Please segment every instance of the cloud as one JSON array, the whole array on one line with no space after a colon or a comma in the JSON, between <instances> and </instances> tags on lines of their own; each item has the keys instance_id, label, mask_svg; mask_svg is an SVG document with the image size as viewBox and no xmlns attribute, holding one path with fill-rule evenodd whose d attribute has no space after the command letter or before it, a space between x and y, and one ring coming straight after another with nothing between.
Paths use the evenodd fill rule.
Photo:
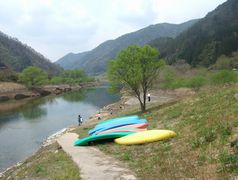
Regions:
<instances>
[{"instance_id":1,"label":"cloud","mask_svg":"<svg viewBox=\"0 0 238 180\"><path fill-rule=\"evenodd\" d=\"M16 37L21 41L28 44L41 53L52 60L56 60L69 52L80 52L92 49L104 41L116 38L121 35L140 29L151 24L163 22L178 23L195 18L204 16L207 12L212 10L219 4L226 0L215 0L211 1L203 0L196 1L182 0L121 0L45 0L8 0L6 1L0 1L0 30L11 36Z\"/></svg>"},{"instance_id":2,"label":"cloud","mask_svg":"<svg viewBox=\"0 0 238 180\"><path fill-rule=\"evenodd\" d=\"M157 14L155 9L153 9L153 6L152 1L148 0L149 1L136 0L126 1L120 1L121 4L122 2L122 8L125 9L121 12L124 12L118 15L118 20L136 27L137 28L143 26L147 26L150 24L155 22L156 19L157 21ZM127 7L125 8L123 8L123 7Z\"/></svg>"}]
</instances>

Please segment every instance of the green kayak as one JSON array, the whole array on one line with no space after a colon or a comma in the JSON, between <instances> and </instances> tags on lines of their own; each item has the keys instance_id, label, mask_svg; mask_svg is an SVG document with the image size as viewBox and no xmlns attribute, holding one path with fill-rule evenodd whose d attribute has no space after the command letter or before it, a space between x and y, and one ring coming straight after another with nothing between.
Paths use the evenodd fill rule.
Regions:
<instances>
[{"instance_id":1,"label":"green kayak","mask_svg":"<svg viewBox=\"0 0 238 180\"><path fill-rule=\"evenodd\" d=\"M97 135L93 135L86 137L85 138L76 140L74 143L75 146L83 146L90 145L92 143L100 141L101 142L115 139L116 138L122 137L133 133L135 132L112 132L114 133L101 134Z\"/></svg>"}]
</instances>

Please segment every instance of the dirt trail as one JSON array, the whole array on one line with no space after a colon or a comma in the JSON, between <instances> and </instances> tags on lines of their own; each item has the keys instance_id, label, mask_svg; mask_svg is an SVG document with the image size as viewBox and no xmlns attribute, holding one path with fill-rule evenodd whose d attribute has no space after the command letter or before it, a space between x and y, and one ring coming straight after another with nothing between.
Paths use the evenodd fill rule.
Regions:
<instances>
[{"instance_id":1,"label":"dirt trail","mask_svg":"<svg viewBox=\"0 0 238 180\"><path fill-rule=\"evenodd\" d=\"M73 160L78 166L80 170L81 178L87 180L93 179L102 180L107 180L111 179L120 180L135 180L136 178L131 171L126 168L125 165L113 158L106 155L97 149L93 147L85 147L73 146L73 142L77 139L78 139L78 135L74 133L67 133L57 139L57 141L61 146L66 153L70 155Z\"/></svg>"}]
</instances>

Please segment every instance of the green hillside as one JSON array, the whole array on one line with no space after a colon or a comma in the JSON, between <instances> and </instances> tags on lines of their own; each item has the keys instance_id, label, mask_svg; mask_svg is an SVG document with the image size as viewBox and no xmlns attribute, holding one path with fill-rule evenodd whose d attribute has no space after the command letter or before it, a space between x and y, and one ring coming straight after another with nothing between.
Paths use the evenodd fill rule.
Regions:
<instances>
[{"instance_id":1,"label":"green hillside","mask_svg":"<svg viewBox=\"0 0 238 180\"><path fill-rule=\"evenodd\" d=\"M94 49L90 51L82 53L76 54L71 53L63 57L55 63L60 65L66 69L82 69L91 74L100 74L105 73L108 61L114 58L119 52L121 50L128 47L128 46L133 44L138 45L143 45L159 37L176 37L180 33L187 29L194 24L198 20L193 20L180 24L171 24L165 23L153 25L149 26L138 31L126 34L114 40L110 40L103 43Z\"/></svg>"},{"instance_id":2,"label":"green hillside","mask_svg":"<svg viewBox=\"0 0 238 180\"><path fill-rule=\"evenodd\" d=\"M15 38L13 38L1 32L0 33L0 63L5 65L14 70L18 72L22 71L24 69L29 66L36 66L44 70L50 74L57 74L63 70L59 67L59 66L52 63L42 55L30 47L25 44L24 44Z\"/></svg>"},{"instance_id":3,"label":"green hillside","mask_svg":"<svg viewBox=\"0 0 238 180\"><path fill-rule=\"evenodd\" d=\"M182 33L176 38L174 40L170 39L164 40L159 39L155 40L150 43L153 47L157 47L161 52L162 56L166 57L169 63L172 63L180 59L186 60L189 64L194 65L201 65L207 67L215 63L218 57L224 54L225 55L230 56L233 52L238 50L238 0L228 0L228 1L219 6L212 12L208 13L206 17L200 20L186 31Z\"/></svg>"},{"instance_id":4,"label":"green hillside","mask_svg":"<svg viewBox=\"0 0 238 180\"><path fill-rule=\"evenodd\" d=\"M171 140L140 145L132 145L128 146L122 145L118 145L114 143L100 145L99 149L123 161L127 162L134 172L136 172L140 179L188 179L192 178L201 179L232 179L238 176L238 118L238 85L230 86L213 86L209 89L201 91L194 95L183 99L175 103L171 103L153 107L145 113L138 113L141 117L146 118L149 122L149 129L159 128L160 129L169 129L177 132L177 137ZM127 113L135 114L137 112L131 111ZM126 114L122 113L116 116L121 116Z\"/></svg>"}]
</instances>

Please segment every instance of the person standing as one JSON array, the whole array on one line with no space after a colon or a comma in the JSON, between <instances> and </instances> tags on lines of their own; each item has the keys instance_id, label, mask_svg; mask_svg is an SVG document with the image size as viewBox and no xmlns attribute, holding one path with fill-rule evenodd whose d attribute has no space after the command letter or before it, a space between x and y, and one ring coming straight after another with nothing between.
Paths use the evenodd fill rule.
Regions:
<instances>
[{"instance_id":1,"label":"person standing","mask_svg":"<svg viewBox=\"0 0 238 180\"><path fill-rule=\"evenodd\" d=\"M101 114L99 110L98 116L98 120L101 120Z\"/></svg>"},{"instance_id":2,"label":"person standing","mask_svg":"<svg viewBox=\"0 0 238 180\"><path fill-rule=\"evenodd\" d=\"M80 126L83 122L83 118L80 116L82 115L78 115L78 125Z\"/></svg>"},{"instance_id":3,"label":"person standing","mask_svg":"<svg viewBox=\"0 0 238 180\"><path fill-rule=\"evenodd\" d=\"M151 97L149 93L148 92L147 99L148 97L148 102L150 102L151 101Z\"/></svg>"}]
</instances>

